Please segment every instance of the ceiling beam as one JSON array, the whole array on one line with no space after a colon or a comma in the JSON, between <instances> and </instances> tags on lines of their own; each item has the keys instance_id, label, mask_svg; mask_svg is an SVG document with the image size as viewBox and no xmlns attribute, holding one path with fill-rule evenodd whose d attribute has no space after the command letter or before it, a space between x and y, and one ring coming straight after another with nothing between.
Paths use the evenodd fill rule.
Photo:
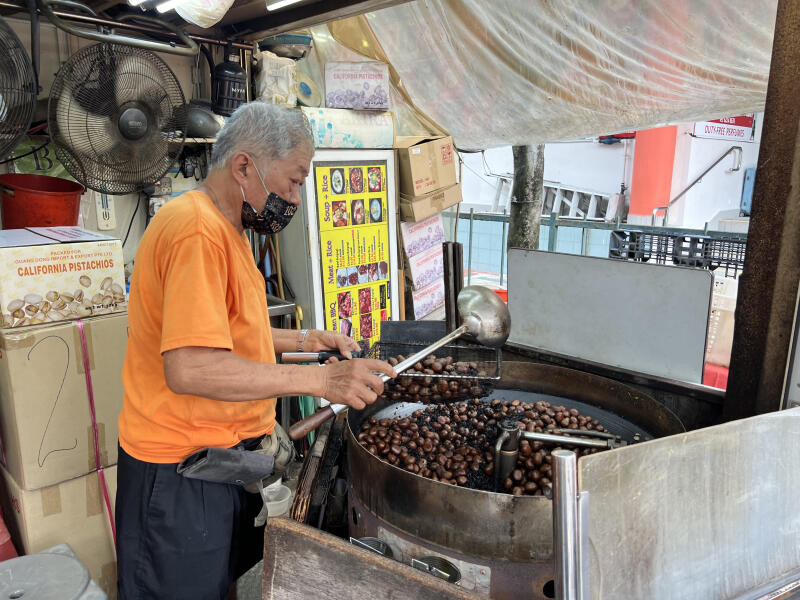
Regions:
<instances>
[{"instance_id":1,"label":"ceiling beam","mask_svg":"<svg viewBox=\"0 0 800 600\"><path fill-rule=\"evenodd\" d=\"M308 27L405 3L410 0L326 0L302 5L234 23L227 24L223 29L228 34L250 40L259 39Z\"/></svg>"}]
</instances>

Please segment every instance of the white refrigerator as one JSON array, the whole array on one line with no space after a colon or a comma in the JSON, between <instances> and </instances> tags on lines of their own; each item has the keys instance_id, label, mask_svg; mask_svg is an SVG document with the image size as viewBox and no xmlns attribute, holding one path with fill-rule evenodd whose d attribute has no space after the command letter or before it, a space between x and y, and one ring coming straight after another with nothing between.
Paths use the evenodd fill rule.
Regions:
<instances>
[{"instance_id":1,"label":"white refrigerator","mask_svg":"<svg viewBox=\"0 0 800 600\"><path fill-rule=\"evenodd\" d=\"M378 341L382 321L399 319L398 267L396 185L395 155L393 150L365 150L321 149L316 151L308 176L303 186L303 199L301 208L287 227L279 235L283 274L302 312L303 327L340 331L358 340Z\"/></svg>"}]
</instances>

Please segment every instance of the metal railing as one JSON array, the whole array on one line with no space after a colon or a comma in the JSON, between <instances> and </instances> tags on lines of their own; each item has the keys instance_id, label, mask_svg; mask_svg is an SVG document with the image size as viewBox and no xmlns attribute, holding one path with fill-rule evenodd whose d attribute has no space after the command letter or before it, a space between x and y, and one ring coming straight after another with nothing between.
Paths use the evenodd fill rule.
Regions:
<instances>
[{"instance_id":1,"label":"metal railing","mask_svg":"<svg viewBox=\"0 0 800 600\"><path fill-rule=\"evenodd\" d=\"M634 231L638 234L675 238L703 238L713 241L730 241L741 244L746 243L747 234L709 230L708 222L703 229L694 229L674 227L635 225L624 223L619 217L613 222L607 222L603 219L573 218L558 215L552 211L547 217L542 219L541 226L547 229L547 238L546 251L557 252L559 231L561 228L581 229L580 255L588 255L590 248L590 236L592 231ZM506 276L505 267L509 216L504 212L500 214L484 212L480 212L470 209L469 213L458 213L459 220L468 220L468 236L466 252L467 284L471 284L475 252L473 247L475 223L481 221L502 223L499 239L500 249L500 259L498 267L500 286L504 285Z\"/></svg>"},{"instance_id":2,"label":"metal railing","mask_svg":"<svg viewBox=\"0 0 800 600\"><path fill-rule=\"evenodd\" d=\"M713 163L707 168L665 206L657 207L653 209L651 220L651 226L655 226L655 221L658 213L663 210L664 214L663 226L666 226L668 222L669 208L689 191L693 187L702 180L705 175L706 175L730 153L736 152L737 156L734 160L734 166L725 171L729 173L737 171L741 168L742 156L743 150L741 146L732 146L727 150Z\"/></svg>"}]
</instances>

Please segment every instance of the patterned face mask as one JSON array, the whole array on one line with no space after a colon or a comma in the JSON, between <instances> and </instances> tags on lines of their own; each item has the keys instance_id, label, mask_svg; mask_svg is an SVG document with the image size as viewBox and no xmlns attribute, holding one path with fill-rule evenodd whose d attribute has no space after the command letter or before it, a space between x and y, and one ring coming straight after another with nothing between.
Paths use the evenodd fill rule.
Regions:
<instances>
[{"instance_id":1,"label":"patterned face mask","mask_svg":"<svg viewBox=\"0 0 800 600\"><path fill-rule=\"evenodd\" d=\"M290 203L275 193L270 194L260 173L253 160L253 165L264 190L268 195L263 209L259 213L247 202L243 188L240 185L243 201L241 215L242 227L251 229L260 234L266 234L277 233L286 227L297 211L297 206Z\"/></svg>"}]
</instances>

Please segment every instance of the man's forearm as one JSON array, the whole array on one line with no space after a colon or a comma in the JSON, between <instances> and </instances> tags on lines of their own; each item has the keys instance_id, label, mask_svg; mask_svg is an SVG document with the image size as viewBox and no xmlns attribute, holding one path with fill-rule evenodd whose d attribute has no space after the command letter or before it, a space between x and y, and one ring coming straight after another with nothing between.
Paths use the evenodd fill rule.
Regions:
<instances>
[{"instance_id":1,"label":"man's forearm","mask_svg":"<svg viewBox=\"0 0 800 600\"><path fill-rule=\"evenodd\" d=\"M318 366L311 366L266 364L246 359L227 350L208 348L182 348L164 353L164 371L168 386L174 393L195 395L223 401L247 401L287 395L305 395L322 396L324 389L324 374Z\"/></svg>"},{"instance_id":2,"label":"man's forearm","mask_svg":"<svg viewBox=\"0 0 800 600\"><path fill-rule=\"evenodd\" d=\"M274 328L271 331L276 357L285 352L294 352L298 351L298 345L302 337L299 330L282 329Z\"/></svg>"}]
</instances>

